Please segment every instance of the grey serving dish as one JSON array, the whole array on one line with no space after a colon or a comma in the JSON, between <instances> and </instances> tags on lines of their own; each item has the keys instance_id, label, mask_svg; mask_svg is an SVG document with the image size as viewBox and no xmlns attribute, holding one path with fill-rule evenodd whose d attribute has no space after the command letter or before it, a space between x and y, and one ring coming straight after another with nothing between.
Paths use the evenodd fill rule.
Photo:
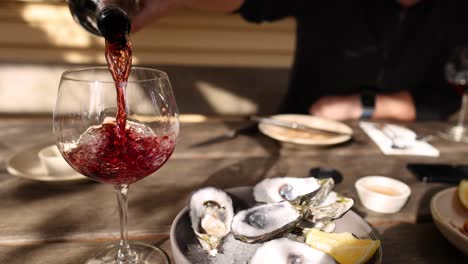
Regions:
<instances>
[{"instance_id":1,"label":"grey serving dish","mask_svg":"<svg viewBox=\"0 0 468 264\"><path fill-rule=\"evenodd\" d=\"M193 263L187 258L186 253L189 245L198 242L191 227L188 208L184 207L178 214L172 224L170 232L170 238L172 253L176 264L204 264L202 263ZM379 239L371 226L362 218L351 210L341 218L336 221L336 228L335 233L350 232L360 238L369 238L375 240ZM251 187L237 187L226 190L232 197L235 208L244 208L249 207L255 204ZM382 245L368 264L380 264L382 261ZM207 253L207 264L209 257Z\"/></svg>"}]
</instances>

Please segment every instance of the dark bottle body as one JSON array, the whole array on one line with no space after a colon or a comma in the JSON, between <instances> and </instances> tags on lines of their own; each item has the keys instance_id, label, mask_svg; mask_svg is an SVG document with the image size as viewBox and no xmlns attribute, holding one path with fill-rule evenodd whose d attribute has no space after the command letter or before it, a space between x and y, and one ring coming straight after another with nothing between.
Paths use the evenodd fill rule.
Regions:
<instances>
[{"instance_id":1,"label":"dark bottle body","mask_svg":"<svg viewBox=\"0 0 468 264\"><path fill-rule=\"evenodd\" d=\"M138 7L140 0L67 0L71 14L78 23L89 32L99 36L104 36L105 38L112 37L112 35L123 34L128 34L130 30L130 17L138 11Z\"/></svg>"}]
</instances>

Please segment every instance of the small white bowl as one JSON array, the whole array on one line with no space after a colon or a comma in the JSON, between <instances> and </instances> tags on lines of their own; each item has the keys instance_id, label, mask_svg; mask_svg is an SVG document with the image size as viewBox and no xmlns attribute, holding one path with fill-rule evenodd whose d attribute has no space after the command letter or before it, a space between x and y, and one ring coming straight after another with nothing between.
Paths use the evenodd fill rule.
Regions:
<instances>
[{"instance_id":1,"label":"small white bowl","mask_svg":"<svg viewBox=\"0 0 468 264\"><path fill-rule=\"evenodd\" d=\"M367 176L356 181L355 186L359 197L363 205L370 210L381 213L395 213L401 210L401 209L405 204L411 193L410 187L406 184L400 181L388 177L378 176Z\"/></svg>"},{"instance_id":2,"label":"small white bowl","mask_svg":"<svg viewBox=\"0 0 468 264\"><path fill-rule=\"evenodd\" d=\"M70 175L76 173L72 167L65 161L56 145L51 145L42 149L38 152L38 156L41 162L46 169L49 176L63 176Z\"/></svg>"}]
</instances>

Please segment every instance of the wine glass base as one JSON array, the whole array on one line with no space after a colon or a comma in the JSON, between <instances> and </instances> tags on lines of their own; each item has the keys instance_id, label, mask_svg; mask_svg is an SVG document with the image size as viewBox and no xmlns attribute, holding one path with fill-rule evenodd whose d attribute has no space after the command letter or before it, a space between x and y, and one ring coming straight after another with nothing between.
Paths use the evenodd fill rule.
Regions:
<instances>
[{"instance_id":1,"label":"wine glass base","mask_svg":"<svg viewBox=\"0 0 468 264\"><path fill-rule=\"evenodd\" d=\"M130 245L131 250L137 255L136 259L129 262L123 262L116 260L117 253L119 249L119 244L111 245L107 247L103 250L99 252L83 263L88 264L169 264L170 262L168 257L166 253L162 250L154 246L147 244L139 242L131 242Z\"/></svg>"},{"instance_id":2,"label":"wine glass base","mask_svg":"<svg viewBox=\"0 0 468 264\"><path fill-rule=\"evenodd\" d=\"M440 136L445 139L457 142L464 142L468 143L468 129L464 127L459 126L456 126L452 127L447 130L440 133Z\"/></svg>"}]
</instances>

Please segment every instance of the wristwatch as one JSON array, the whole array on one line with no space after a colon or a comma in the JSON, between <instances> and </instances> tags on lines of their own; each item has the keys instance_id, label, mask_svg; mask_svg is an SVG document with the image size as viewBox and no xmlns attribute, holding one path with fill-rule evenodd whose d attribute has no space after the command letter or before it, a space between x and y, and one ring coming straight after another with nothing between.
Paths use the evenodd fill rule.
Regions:
<instances>
[{"instance_id":1,"label":"wristwatch","mask_svg":"<svg viewBox=\"0 0 468 264\"><path fill-rule=\"evenodd\" d=\"M360 94L362 109L363 110L360 118L366 120L371 118L375 110L375 97L376 97L375 93L367 91L365 91Z\"/></svg>"}]
</instances>

